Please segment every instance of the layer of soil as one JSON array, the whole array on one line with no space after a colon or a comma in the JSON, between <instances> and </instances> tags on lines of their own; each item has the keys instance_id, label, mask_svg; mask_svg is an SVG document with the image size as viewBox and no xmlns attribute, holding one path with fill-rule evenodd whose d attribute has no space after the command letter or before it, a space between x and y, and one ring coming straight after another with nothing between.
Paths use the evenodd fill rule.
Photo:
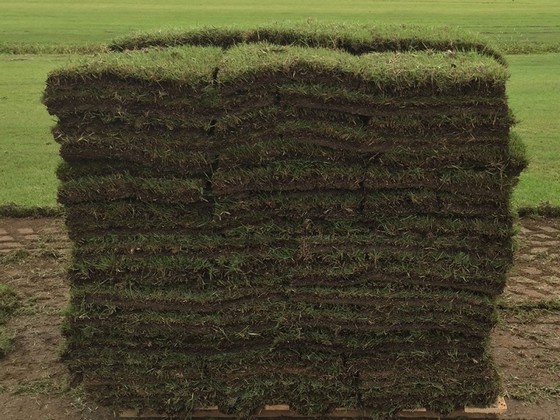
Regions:
<instances>
[{"instance_id":1,"label":"layer of soil","mask_svg":"<svg viewBox=\"0 0 560 420\"><path fill-rule=\"evenodd\" d=\"M7 420L42 419L98 420L113 418L115 413L89 402L83 394L68 387L66 369L58 358L64 344L61 334L63 312L69 300L69 288L65 278L65 272L69 259L69 242L61 219L0 219L0 282L14 286L20 299L20 306L6 326L13 336L12 347L6 357L0 360L0 418ZM560 219L522 219L514 268L510 274L507 288L502 300L501 320L492 336L492 350L504 380L508 412L500 419L560 419L560 310L558 306L560 295Z\"/></svg>"}]
</instances>

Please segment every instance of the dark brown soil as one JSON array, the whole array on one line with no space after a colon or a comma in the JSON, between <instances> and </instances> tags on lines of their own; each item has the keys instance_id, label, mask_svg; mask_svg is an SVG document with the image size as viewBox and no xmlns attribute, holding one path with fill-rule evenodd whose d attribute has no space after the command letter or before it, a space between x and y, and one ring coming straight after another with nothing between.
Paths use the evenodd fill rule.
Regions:
<instances>
[{"instance_id":1,"label":"dark brown soil","mask_svg":"<svg viewBox=\"0 0 560 420\"><path fill-rule=\"evenodd\" d=\"M68 302L69 292L64 274L69 258L69 244L62 221L58 219L0 219L0 282L12 285L20 296L20 307L7 325L14 337L12 347L7 356L0 360L0 420L46 419L78 419L101 420L115 417L112 412L89 403L83 394L68 389L66 371L59 358L63 344L61 329L64 309ZM504 379L508 412L499 418L560 420L560 310L558 306L560 295L560 219L523 219L519 238L520 245L502 304L501 320L492 337L493 353Z\"/></svg>"}]
</instances>

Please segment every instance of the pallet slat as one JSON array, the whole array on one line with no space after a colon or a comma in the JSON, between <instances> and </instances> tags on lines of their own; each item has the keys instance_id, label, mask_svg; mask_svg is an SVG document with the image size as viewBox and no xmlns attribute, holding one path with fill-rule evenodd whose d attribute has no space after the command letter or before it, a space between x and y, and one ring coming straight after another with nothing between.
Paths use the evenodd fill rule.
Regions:
<instances>
[{"instance_id":1,"label":"pallet slat","mask_svg":"<svg viewBox=\"0 0 560 420\"><path fill-rule=\"evenodd\" d=\"M498 415L503 414L507 411L507 405L504 397L499 397L495 403L487 407L472 407L466 406L461 410L457 410L445 416L422 408L401 410L397 415L396 419L487 419L496 418ZM258 418L289 418L310 419L319 417L303 416L290 409L290 405L264 405L266 406L253 417ZM337 408L328 414L320 417L323 418L366 418L371 417L371 411L346 408ZM119 412L119 418L174 418L171 416L147 409L141 410L133 409L125 409ZM237 416L225 414L220 412L217 406L212 406L196 410L188 417L195 418L237 418Z\"/></svg>"}]
</instances>

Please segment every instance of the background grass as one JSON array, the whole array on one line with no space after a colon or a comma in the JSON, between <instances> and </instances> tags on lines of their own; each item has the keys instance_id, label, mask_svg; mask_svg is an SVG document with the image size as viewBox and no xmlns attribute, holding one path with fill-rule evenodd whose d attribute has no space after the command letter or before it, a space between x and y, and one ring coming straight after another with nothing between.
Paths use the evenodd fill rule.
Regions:
<instances>
[{"instance_id":1,"label":"background grass","mask_svg":"<svg viewBox=\"0 0 560 420\"><path fill-rule=\"evenodd\" d=\"M528 149L529 167L521 176L520 182L514 193L514 203L517 207L522 206L532 206L544 202L548 202L556 206L560 205L560 71L560 54L545 54L541 55L524 55L508 57L512 74L508 87L509 102L519 120L516 130L522 137Z\"/></svg>"},{"instance_id":2,"label":"background grass","mask_svg":"<svg viewBox=\"0 0 560 420\"><path fill-rule=\"evenodd\" d=\"M56 205L57 182L54 171L59 160L58 147L49 131L54 122L40 101L45 84L46 74L53 68L59 66L68 59L64 56L42 55L0 55L0 204L11 202L27 206L36 205Z\"/></svg>"},{"instance_id":3,"label":"background grass","mask_svg":"<svg viewBox=\"0 0 560 420\"><path fill-rule=\"evenodd\" d=\"M22 0L16 1L0 0L0 38L6 43L73 44L93 43L107 41L116 36L140 29L155 29L165 26L188 26L202 24L261 23L277 20L314 18L324 20L397 23L416 23L430 25L451 25L489 34L505 42L521 43L534 42L554 44L560 44L560 3L556 0L490 0L486 1L442 0L421 1L415 0L264 0L147 0L127 1L103 0L92 2L69 0L48 1Z\"/></svg>"},{"instance_id":4,"label":"background grass","mask_svg":"<svg viewBox=\"0 0 560 420\"><path fill-rule=\"evenodd\" d=\"M141 0L133 2L106 0L98 2L21 0L17 2L0 0L0 51L25 52L66 51L70 45L100 44L131 31L197 25L250 24L291 19L308 19L409 24L450 25L482 32L497 40L509 52L560 50L560 0L491 0L483 2L448 0L419 1L415 0L312 0L305 1L219 0ZM49 129L54 122L40 102L48 71L65 63L66 56L46 54L24 55L0 54L0 204L12 202L26 206L55 206L57 182L54 173L58 160L58 147L52 139ZM523 176L514 198L515 205L536 205L545 201L560 205L560 170L557 163L560 156L558 112L560 108L560 54L508 56L512 78L508 86L510 103L521 122L517 128L529 148L530 168Z\"/></svg>"}]
</instances>

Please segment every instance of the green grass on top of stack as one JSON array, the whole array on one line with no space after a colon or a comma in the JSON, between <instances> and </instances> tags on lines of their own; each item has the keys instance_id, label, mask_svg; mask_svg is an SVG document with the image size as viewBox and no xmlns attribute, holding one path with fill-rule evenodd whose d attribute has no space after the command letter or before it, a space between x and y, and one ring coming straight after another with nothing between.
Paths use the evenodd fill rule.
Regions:
<instances>
[{"instance_id":1,"label":"green grass on top of stack","mask_svg":"<svg viewBox=\"0 0 560 420\"><path fill-rule=\"evenodd\" d=\"M57 100L70 99L74 101L91 97L103 98L103 93L108 95L107 99L119 99L122 94L151 104L162 97L146 91L148 87L161 88L155 92L165 92L166 82L172 83L174 97L184 100L190 97L188 93L197 92L210 84L214 70L222 58L223 52L220 48L189 46L179 48L124 54L101 54L91 57L78 57L66 66L50 72L44 99L58 104ZM76 89L76 83L86 83L83 89ZM119 92L119 87L126 90ZM109 82L106 86L103 81Z\"/></svg>"},{"instance_id":2,"label":"green grass on top of stack","mask_svg":"<svg viewBox=\"0 0 560 420\"><path fill-rule=\"evenodd\" d=\"M356 56L340 51L322 48L310 49L305 47L289 46L278 46L266 43L242 44L231 48L225 52L217 72L216 81L227 102L227 95L264 88L273 84L280 84L286 79L290 84L303 83L311 85L343 86L348 90L375 95L390 95L396 98L422 95L463 95L467 93L475 95L491 94L496 95L504 92L504 83L509 75L507 68L490 57L471 52L450 54L446 52L436 52L419 54L410 52L393 52L375 53Z\"/></svg>"},{"instance_id":3,"label":"green grass on top of stack","mask_svg":"<svg viewBox=\"0 0 560 420\"><path fill-rule=\"evenodd\" d=\"M98 107L103 104L113 105L140 104L155 106L162 103L176 108L196 104L196 109L202 112L227 104L229 95L239 96L242 91L244 102L251 98L251 92L260 93L268 87L281 83L336 86L341 84L347 90L384 96L407 97L422 95L470 95L503 94L508 71L502 64L489 57L471 52L436 52L418 54L410 52L387 52L355 56L341 51L317 48L310 54L309 48L293 46L278 46L266 43L238 45L224 52L216 48L187 46L168 49L132 52L127 54L113 53L97 56L53 72L49 75L44 100L48 108L60 113L75 108L86 110L89 103ZM88 82L88 89L76 89L83 82ZM136 84L131 88L127 86L127 81Z\"/></svg>"},{"instance_id":4,"label":"green grass on top of stack","mask_svg":"<svg viewBox=\"0 0 560 420\"><path fill-rule=\"evenodd\" d=\"M111 50L120 51L158 47L170 47L184 45L214 46L226 49L238 44L266 42L279 45L294 45L312 48L327 48L343 50L355 55L359 55L373 52L396 51L474 51L494 57L500 61L504 61L503 56L491 45L490 41L476 34L449 27L428 27L416 25L379 25L332 23L324 23L310 20L303 22L276 23L246 28L237 26L221 27L203 27L187 30L164 30L148 32L140 32L117 39L108 46Z\"/></svg>"}]
</instances>

